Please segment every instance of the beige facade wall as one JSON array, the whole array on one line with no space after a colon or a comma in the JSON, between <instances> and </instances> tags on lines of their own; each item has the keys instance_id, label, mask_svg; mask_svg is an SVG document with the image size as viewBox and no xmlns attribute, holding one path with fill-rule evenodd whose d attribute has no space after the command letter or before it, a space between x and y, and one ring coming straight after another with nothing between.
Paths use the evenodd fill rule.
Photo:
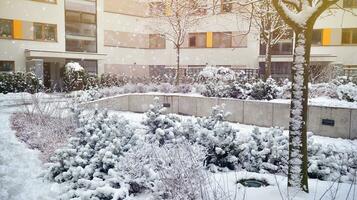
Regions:
<instances>
[{"instance_id":1,"label":"beige facade wall","mask_svg":"<svg viewBox=\"0 0 357 200\"><path fill-rule=\"evenodd\" d=\"M148 16L149 7L147 3L135 1L136 0L105 0L104 3L104 11L107 12L122 14L129 15L145 17L149 17Z\"/></svg>"},{"instance_id":2,"label":"beige facade wall","mask_svg":"<svg viewBox=\"0 0 357 200\"><path fill-rule=\"evenodd\" d=\"M57 1L57 4L49 4L26 0L14 0L8 1L0 0L0 18L26 21L31 22L38 22L52 24L57 24L57 42L47 42L24 40L14 40L0 39L0 60L8 60L15 61L15 71L25 71L26 67L25 50L26 49L48 50L55 51L65 51L65 36L64 13L64 1ZM29 38L34 37L31 35L33 30L29 28L29 32L24 32L24 36ZM24 23L23 26L28 27L28 24Z\"/></svg>"}]
</instances>

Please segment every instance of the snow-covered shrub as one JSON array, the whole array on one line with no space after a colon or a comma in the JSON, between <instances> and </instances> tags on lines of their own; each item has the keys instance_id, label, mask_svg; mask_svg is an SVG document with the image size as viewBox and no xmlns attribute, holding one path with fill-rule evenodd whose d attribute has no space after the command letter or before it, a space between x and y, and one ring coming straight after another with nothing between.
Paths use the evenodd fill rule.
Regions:
<instances>
[{"instance_id":1,"label":"snow-covered shrub","mask_svg":"<svg viewBox=\"0 0 357 200\"><path fill-rule=\"evenodd\" d=\"M63 87L64 91L69 92L71 91L83 89L83 81L85 72L84 69L79 63L75 62L70 62L66 64L64 68L63 81L64 86Z\"/></svg>"},{"instance_id":2,"label":"snow-covered shrub","mask_svg":"<svg viewBox=\"0 0 357 200\"><path fill-rule=\"evenodd\" d=\"M181 84L177 86L176 91L179 93L188 93L192 92L193 87L191 86L193 85L187 84Z\"/></svg>"},{"instance_id":3,"label":"snow-covered shrub","mask_svg":"<svg viewBox=\"0 0 357 200\"><path fill-rule=\"evenodd\" d=\"M278 91L277 87L278 87L274 79L270 78L268 78L265 82L261 80L257 80L259 81L253 83L251 86L249 94L249 98L257 100L270 100L275 99L278 95Z\"/></svg>"},{"instance_id":4,"label":"snow-covered shrub","mask_svg":"<svg viewBox=\"0 0 357 200\"><path fill-rule=\"evenodd\" d=\"M103 87L109 87L118 86L116 87L122 86L126 83L127 83L126 77L122 76L119 76L116 74L105 73L100 76L100 86Z\"/></svg>"},{"instance_id":5,"label":"snow-covered shrub","mask_svg":"<svg viewBox=\"0 0 357 200\"><path fill-rule=\"evenodd\" d=\"M117 116L108 116L107 112L100 113L96 110L95 113L82 114L80 120L80 127L75 134L70 140L69 144L61 149L57 150L55 155L51 159L48 172L48 178L59 183L65 183L69 185L68 190L63 196L63 199L79 198L86 199L112 199L114 198L119 199L125 196L127 189L126 185L121 183L121 178L115 176L119 173L115 171L115 167L119 162L119 157L138 143L141 139L134 132L133 126L126 120Z\"/></svg>"},{"instance_id":6,"label":"snow-covered shrub","mask_svg":"<svg viewBox=\"0 0 357 200\"><path fill-rule=\"evenodd\" d=\"M338 148L336 145L330 144L325 145L323 144L316 143L313 141L309 141L314 145L309 145L308 151L309 161L309 167L308 169L309 177L314 178L325 180L334 181L351 182L355 179L357 171L357 162L356 149L351 149L347 150Z\"/></svg>"},{"instance_id":7,"label":"snow-covered shrub","mask_svg":"<svg viewBox=\"0 0 357 200\"><path fill-rule=\"evenodd\" d=\"M98 76L94 74L90 74L86 72L84 72L83 77L83 84L84 90L90 90L88 89L98 88L99 86L99 80Z\"/></svg>"},{"instance_id":8,"label":"snow-covered shrub","mask_svg":"<svg viewBox=\"0 0 357 200\"><path fill-rule=\"evenodd\" d=\"M337 86L337 92L336 90L339 99L342 100L344 100L350 102L357 102L357 85L351 82L348 83L343 85L341 85Z\"/></svg>"},{"instance_id":9,"label":"snow-covered shrub","mask_svg":"<svg viewBox=\"0 0 357 200\"><path fill-rule=\"evenodd\" d=\"M119 160L118 171L122 172L125 178L124 182L130 184L130 193L135 194L142 193L150 191L152 194L150 199L160 200L163 199L175 199L179 200L184 199L200 199L200 188L206 183L206 179L204 175L204 168L203 161L205 157L204 149L200 146L188 143L183 141L184 142L165 144L159 147L159 146L149 143L145 143L125 153Z\"/></svg>"},{"instance_id":10,"label":"snow-covered shrub","mask_svg":"<svg viewBox=\"0 0 357 200\"><path fill-rule=\"evenodd\" d=\"M231 83L235 80L236 76L234 71L227 68L221 67L206 67L199 73L198 77L198 81L203 84L205 88L201 93L202 95L210 97L230 97L230 90L231 88L230 83Z\"/></svg>"},{"instance_id":11,"label":"snow-covered shrub","mask_svg":"<svg viewBox=\"0 0 357 200\"><path fill-rule=\"evenodd\" d=\"M180 118L173 114L165 114L163 113L167 110L163 107L163 105L157 96L154 100L153 104L151 104L149 109L145 114L145 118L142 122L142 124L146 126L148 130L147 137L150 142L157 142L161 145L162 145L168 141L177 139L176 129L175 127L179 122L180 124Z\"/></svg>"},{"instance_id":12,"label":"snow-covered shrub","mask_svg":"<svg viewBox=\"0 0 357 200\"><path fill-rule=\"evenodd\" d=\"M40 80L34 74L30 72L26 73L20 72L17 72L13 73L0 73L0 93L5 93L3 94L10 93L15 93L24 92L35 93L43 90L43 86Z\"/></svg>"},{"instance_id":13,"label":"snow-covered shrub","mask_svg":"<svg viewBox=\"0 0 357 200\"><path fill-rule=\"evenodd\" d=\"M283 80L280 84L279 83L280 87L277 87L278 92L277 93L277 98L282 99L290 99L291 97L291 89L292 85L290 81L287 79Z\"/></svg>"},{"instance_id":14,"label":"snow-covered shrub","mask_svg":"<svg viewBox=\"0 0 357 200\"><path fill-rule=\"evenodd\" d=\"M159 89L158 90L163 93L174 93L175 91L175 86L171 85L173 84L167 83L163 83L158 86Z\"/></svg>"},{"instance_id":15,"label":"snow-covered shrub","mask_svg":"<svg viewBox=\"0 0 357 200\"><path fill-rule=\"evenodd\" d=\"M225 82L231 82L235 80L236 78L236 73L232 70L228 68L222 67L213 67L209 66L204 68L203 69L199 74L198 77L199 81L204 82L216 82L220 81Z\"/></svg>"},{"instance_id":16,"label":"snow-covered shrub","mask_svg":"<svg viewBox=\"0 0 357 200\"><path fill-rule=\"evenodd\" d=\"M228 122L224 121L225 117L229 115L229 113L225 113L224 106L216 106L212 108L212 113L209 117L199 118L197 120L199 127L196 132L196 136L193 138L195 142L207 148L206 163L211 169L211 170L215 171L215 167L213 165L223 168L235 169L237 165L237 158L235 152L237 145L236 141L237 135L239 131L231 126ZM190 131L190 129L187 130Z\"/></svg>"},{"instance_id":17,"label":"snow-covered shrub","mask_svg":"<svg viewBox=\"0 0 357 200\"><path fill-rule=\"evenodd\" d=\"M271 173L287 173L288 149L288 136L283 134L283 130L281 129L272 128L267 131L262 132L257 128L255 128L249 138L239 142L239 146L238 161L241 167L249 171L262 173L266 172Z\"/></svg>"},{"instance_id":18,"label":"snow-covered shrub","mask_svg":"<svg viewBox=\"0 0 357 200\"><path fill-rule=\"evenodd\" d=\"M351 80L346 77L342 76L343 77L338 77L330 82L326 83L322 83L314 84L309 85L309 96L313 98L324 96L336 99L343 100L351 102L353 102L357 101L357 85L351 81Z\"/></svg>"}]
</instances>

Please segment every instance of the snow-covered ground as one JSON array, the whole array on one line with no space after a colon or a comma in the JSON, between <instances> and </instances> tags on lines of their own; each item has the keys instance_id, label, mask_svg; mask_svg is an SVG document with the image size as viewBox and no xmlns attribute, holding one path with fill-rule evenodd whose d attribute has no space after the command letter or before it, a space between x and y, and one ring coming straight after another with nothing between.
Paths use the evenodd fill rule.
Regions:
<instances>
[{"instance_id":1,"label":"snow-covered ground","mask_svg":"<svg viewBox=\"0 0 357 200\"><path fill-rule=\"evenodd\" d=\"M38 152L28 149L25 144L18 141L13 130L11 130L10 119L11 114L16 110L15 105L22 104L22 101L16 101L23 98L16 99L12 99L9 94L9 99L1 98L0 115L0 194L0 200L49 200L54 199L57 195L57 188L56 184L51 184L46 181L40 176L43 171L43 165L38 157Z\"/></svg>"},{"instance_id":2,"label":"snow-covered ground","mask_svg":"<svg viewBox=\"0 0 357 200\"><path fill-rule=\"evenodd\" d=\"M286 186L287 178L282 176L267 174L260 174L243 171L238 172L223 172L214 174L210 179L212 188L219 187L218 191L222 191L222 193L228 195L220 199L234 200L238 199L253 200L326 200L352 200L357 199L357 186L351 184L322 181L315 179L309 179L309 194L302 192L288 191ZM269 186L259 188L249 187L245 187L241 184L237 184L237 181L243 179L250 179L263 180L269 183Z\"/></svg>"}]
</instances>

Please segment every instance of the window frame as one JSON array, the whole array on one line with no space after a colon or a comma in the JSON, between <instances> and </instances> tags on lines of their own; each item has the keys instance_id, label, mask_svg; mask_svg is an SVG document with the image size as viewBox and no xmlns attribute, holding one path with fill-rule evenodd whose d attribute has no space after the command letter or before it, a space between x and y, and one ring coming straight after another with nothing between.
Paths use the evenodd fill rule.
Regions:
<instances>
[{"instance_id":1,"label":"window frame","mask_svg":"<svg viewBox=\"0 0 357 200\"><path fill-rule=\"evenodd\" d=\"M232 43L233 33L231 32L213 32L212 35L212 47L215 48L233 48L233 41ZM229 45L228 46L224 45L221 45L225 43L222 42L225 37L225 36L229 37L227 41L229 41ZM215 45L215 35L219 34L217 35L219 35L219 46Z\"/></svg>"},{"instance_id":2,"label":"window frame","mask_svg":"<svg viewBox=\"0 0 357 200\"><path fill-rule=\"evenodd\" d=\"M0 18L0 21L5 21L9 23L10 23L10 28L11 34L10 32L10 37L4 37L1 35L0 34L0 39L13 39L14 37L14 32L13 28L14 30L13 24L13 20L9 19L6 19Z\"/></svg>"},{"instance_id":3,"label":"window frame","mask_svg":"<svg viewBox=\"0 0 357 200\"><path fill-rule=\"evenodd\" d=\"M52 42L56 42L58 41L57 30L57 26L56 24L52 24L42 23L34 22L33 25L34 30L33 31L33 38L34 36L33 40L36 41ZM47 40L45 37L45 27L48 26L53 26L54 28L55 35L55 39L53 40ZM36 25L40 25L41 27L41 34L42 38L41 39L37 39L36 37L36 33L35 28Z\"/></svg>"},{"instance_id":4,"label":"window frame","mask_svg":"<svg viewBox=\"0 0 357 200\"><path fill-rule=\"evenodd\" d=\"M323 44L322 39L323 41L323 29L313 29L312 36L311 44L315 46L322 46ZM320 33L320 41L318 43L314 43L314 31L319 31Z\"/></svg>"},{"instance_id":5,"label":"window frame","mask_svg":"<svg viewBox=\"0 0 357 200\"><path fill-rule=\"evenodd\" d=\"M165 35L159 34L149 34L149 49L166 49L166 40L164 36ZM161 39L163 43L163 46L162 47L159 45L160 41ZM154 44L152 43L153 41L154 43Z\"/></svg>"},{"instance_id":6,"label":"window frame","mask_svg":"<svg viewBox=\"0 0 357 200\"><path fill-rule=\"evenodd\" d=\"M15 61L11 60L0 60L0 67L1 65L0 69L0 73L10 73L15 71ZM4 62L5 64L6 62L11 63L12 67L12 70L10 71L2 71L1 68Z\"/></svg>"},{"instance_id":7,"label":"window frame","mask_svg":"<svg viewBox=\"0 0 357 200\"><path fill-rule=\"evenodd\" d=\"M352 8L357 8L357 0L343 0L343 6L341 7L345 8L349 8L354 9ZM353 3L351 5L347 5L347 2L350 1Z\"/></svg>"},{"instance_id":8,"label":"window frame","mask_svg":"<svg viewBox=\"0 0 357 200\"><path fill-rule=\"evenodd\" d=\"M80 11L72 10L65 10L65 21L71 22L74 23L80 23L89 24L93 24L97 26L97 14L92 14L94 13ZM67 18L67 13L75 13L81 15L78 17L80 17L79 21L68 21ZM95 19L94 23L86 22L83 21L83 15L94 15L94 19Z\"/></svg>"},{"instance_id":9,"label":"window frame","mask_svg":"<svg viewBox=\"0 0 357 200\"><path fill-rule=\"evenodd\" d=\"M188 44L189 42L188 47L191 48L207 48L207 44L206 46L207 40L207 33L205 32L196 32L194 33L189 33L188 36L188 41L189 39ZM205 41L204 45L200 46L198 46L198 39L200 35L204 36L204 41ZM194 37L195 41L195 45L193 47L191 44L191 37Z\"/></svg>"},{"instance_id":10,"label":"window frame","mask_svg":"<svg viewBox=\"0 0 357 200\"><path fill-rule=\"evenodd\" d=\"M344 45L357 45L357 38L355 42L353 39L354 34L357 35L357 28L344 28L342 29L341 38L341 44ZM348 42L344 42L344 33L348 33L349 35Z\"/></svg>"}]
</instances>

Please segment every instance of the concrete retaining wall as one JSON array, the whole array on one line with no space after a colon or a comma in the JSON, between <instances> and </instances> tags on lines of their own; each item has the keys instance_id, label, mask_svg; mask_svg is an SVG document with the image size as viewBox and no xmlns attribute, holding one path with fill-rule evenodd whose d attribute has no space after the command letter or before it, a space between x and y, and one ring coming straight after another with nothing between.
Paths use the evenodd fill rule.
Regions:
<instances>
[{"instance_id":1,"label":"concrete retaining wall","mask_svg":"<svg viewBox=\"0 0 357 200\"><path fill-rule=\"evenodd\" d=\"M254 101L248 101L232 99L203 97L157 94L126 94L118 96L111 97L83 104L83 107L90 108L97 106L100 108L105 108L111 110L115 110L137 112L145 112L149 107L155 97L159 97L160 101L168 105L167 110L168 113L175 113L184 115L199 116L208 116L211 112L211 108L216 105L225 104L225 110L232 113L228 118L229 121L266 127L273 127L277 126L287 128L289 125L289 104ZM308 130L318 135L332 137L337 137L353 139L357 139L357 109L338 108L317 106L309 106L308 111Z\"/></svg>"}]
</instances>

